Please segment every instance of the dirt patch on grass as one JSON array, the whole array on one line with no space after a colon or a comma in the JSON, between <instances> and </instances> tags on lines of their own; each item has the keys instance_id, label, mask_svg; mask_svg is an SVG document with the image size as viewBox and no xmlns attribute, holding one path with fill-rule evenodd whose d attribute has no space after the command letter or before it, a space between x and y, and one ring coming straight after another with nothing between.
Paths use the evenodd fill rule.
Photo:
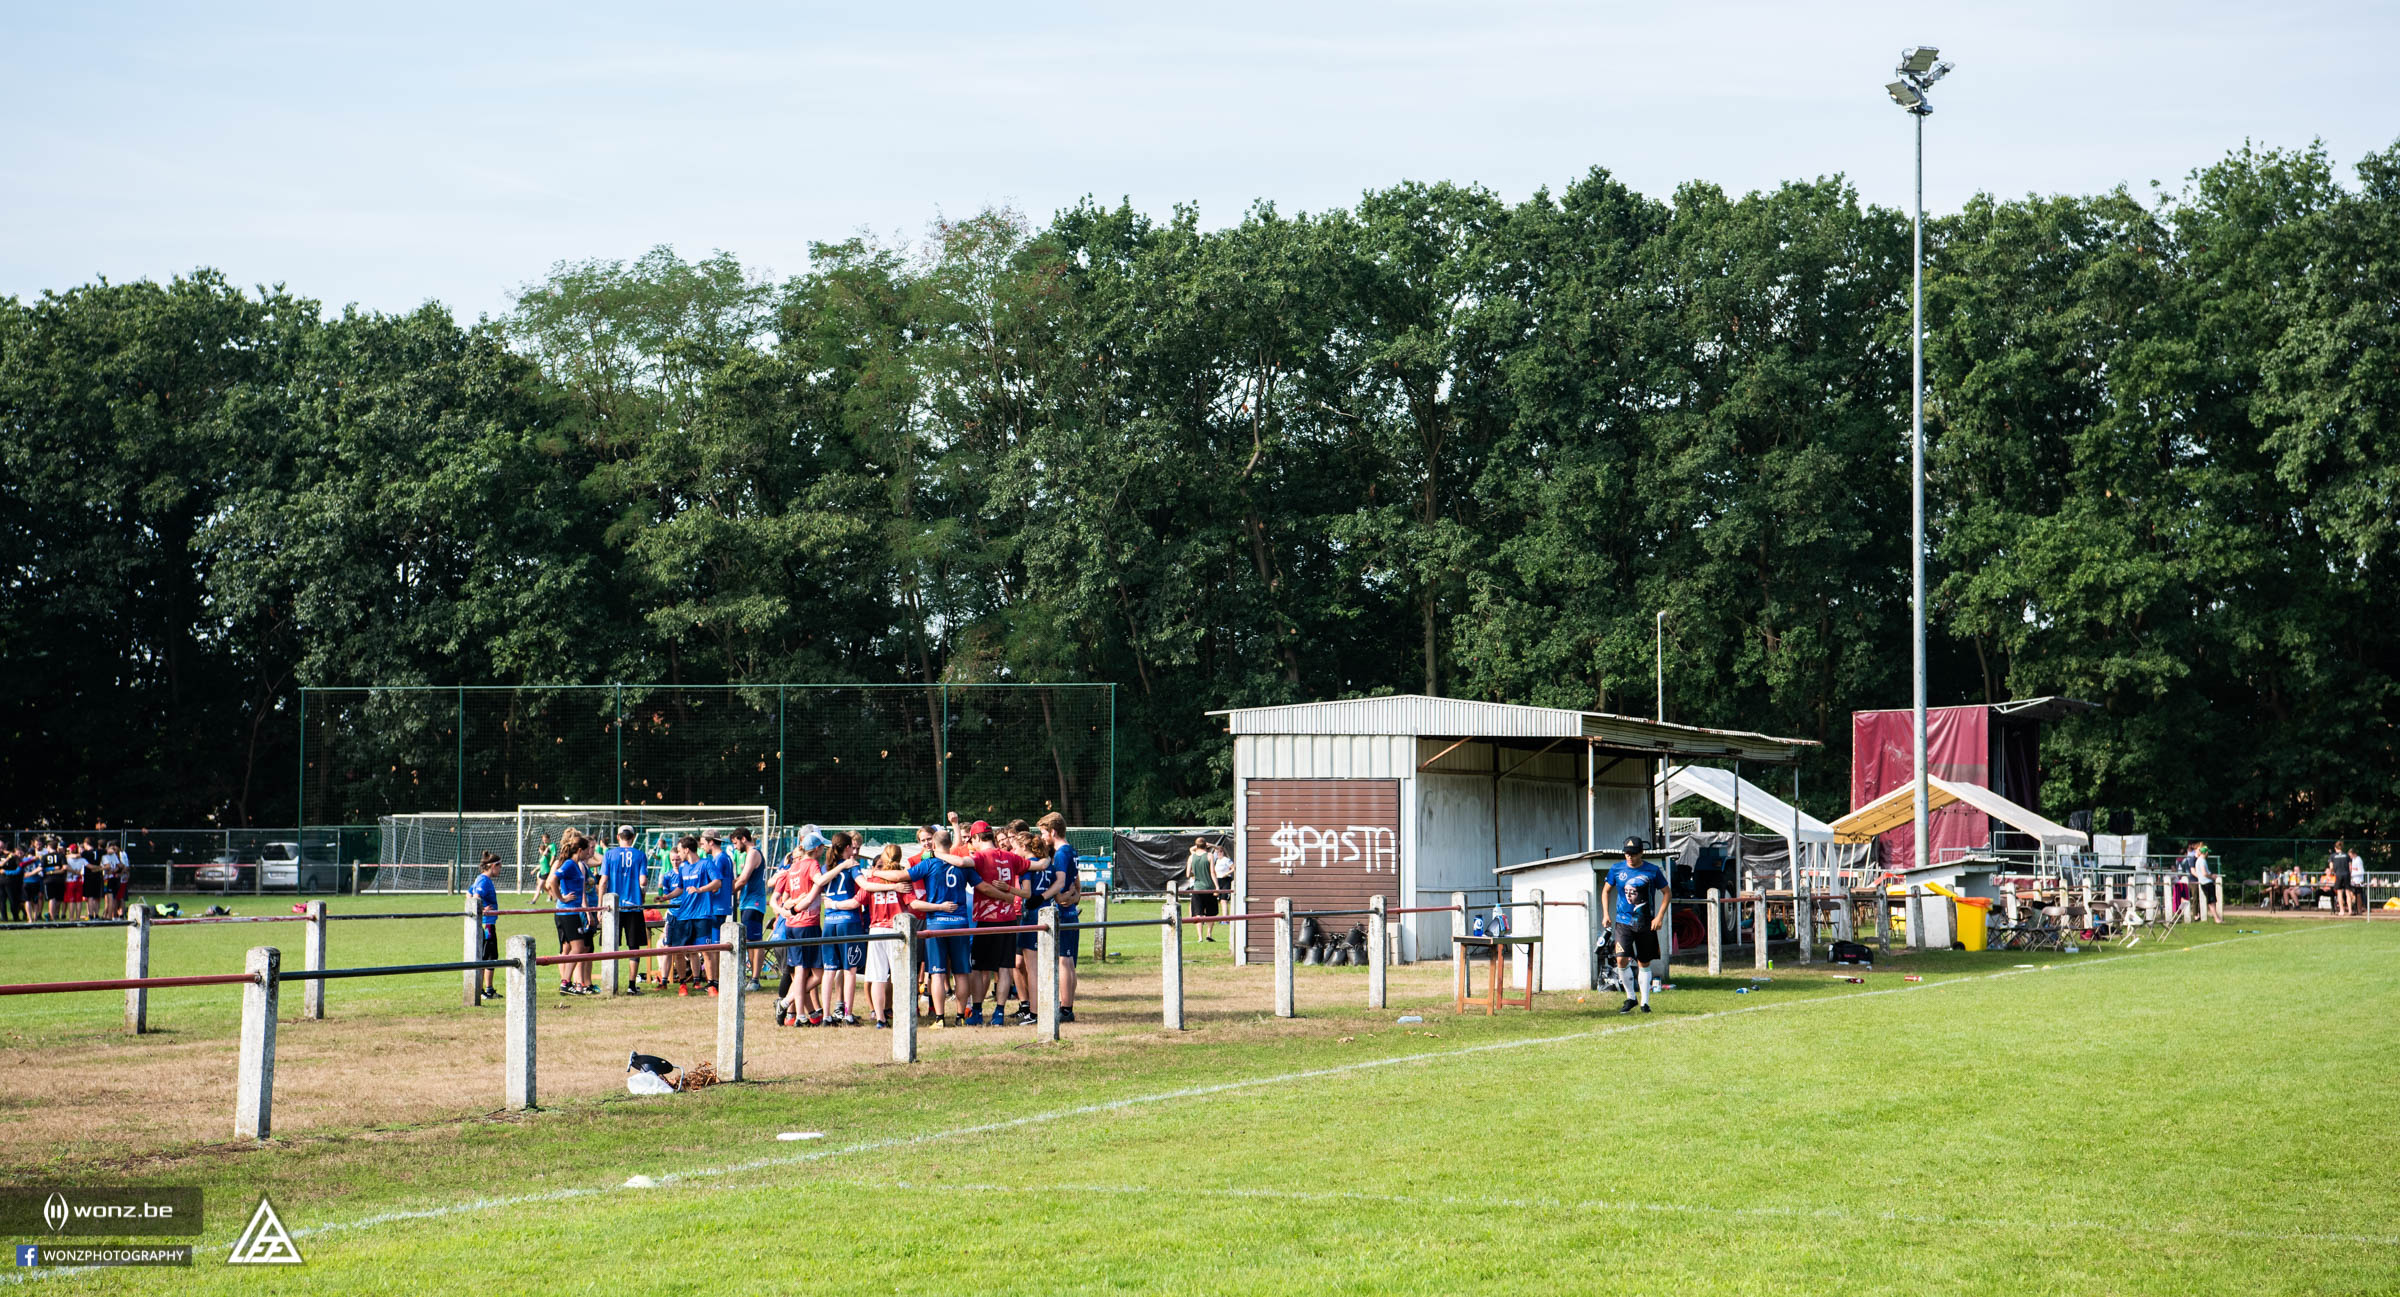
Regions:
<instances>
[{"instance_id":1,"label":"dirt patch on grass","mask_svg":"<svg viewBox=\"0 0 2400 1297\"><path fill-rule=\"evenodd\" d=\"M338 1133L405 1138L420 1130L502 1116L502 1004L415 1014L344 1013L337 982L326 1021L300 1021L298 986L290 987L277 1036L273 1131L294 1141ZM168 1033L79 1043L70 1051L16 1045L0 1049L0 1071L17 1076L71 1074L72 1088L47 1090L37 1103L0 1104L0 1138L12 1151L0 1163L26 1167L23 1150L41 1150L31 1165L132 1170L241 1148L230 1141L237 1055L236 1036ZM1086 965L1076 1003L1077 1021L1062 1027L1063 1047L1082 1053L1174 1048L1180 1044L1350 1034L1364 1025L1366 975L1363 969L1299 969L1295 987L1300 1020L1272 1018L1272 967L1231 968L1204 951L1184 968L1188 1032L1162 1030L1155 958ZM538 1001L538 1092L551 1102L622 1094L625 1057L634 1048L683 1064L714 1060L718 1001L705 997L561 998L552 988ZM860 1081L891 1062L889 1033L868 1028L777 1029L771 995L753 994L746 1001L745 1064L751 1080L807 1082ZM921 1029L920 1068L1012 1071L1044 1049L1030 1027ZM1392 1012L1448 1010L1449 965L1422 964L1391 969Z\"/></svg>"}]
</instances>

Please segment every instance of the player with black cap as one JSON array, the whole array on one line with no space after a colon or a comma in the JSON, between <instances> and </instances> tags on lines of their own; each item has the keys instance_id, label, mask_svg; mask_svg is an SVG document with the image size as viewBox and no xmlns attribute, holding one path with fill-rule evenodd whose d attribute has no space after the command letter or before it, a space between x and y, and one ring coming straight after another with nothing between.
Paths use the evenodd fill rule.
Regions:
<instances>
[{"instance_id":1,"label":"player with black cap","mask_svg":"<svg viewBox=\"0 0 2400 1297\"><path fill-rule=\"evenodd\" d=\"M1643 1013L1651 1012L1649 999L1653 983L1652 965L1660 956L1659 932L1666 915L1670 883L1662 867L1644 860L1646 845L1640 838L1627 838L1623 846L1624 860L1611 868L1603 884L1601 903L1610 916L1610 941L1626 996L1620 1014L1631 1014L1638 1005Z\"/></svg>"}]
</instances>

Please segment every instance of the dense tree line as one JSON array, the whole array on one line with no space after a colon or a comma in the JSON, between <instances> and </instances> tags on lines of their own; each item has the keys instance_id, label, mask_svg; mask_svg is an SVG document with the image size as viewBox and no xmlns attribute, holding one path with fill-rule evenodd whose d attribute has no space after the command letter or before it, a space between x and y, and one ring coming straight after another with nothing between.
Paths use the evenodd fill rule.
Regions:
<instances>
[{"instance_id":1,"label":"dense tree line","mask_svg":"<svg viewBox=\"0 0 2400 1297\"><path fill-rule=\"evenodd\" d=\"M1471 186L1402 184L1322 215L1257 207L1226 228L1084 203L1037 227L1004 210L937 226L922 246L821 245L802 277L766 283L727 257L561 265L499 321L464 327L442 309L331 315L280 287L245 292L213 273L0 300L1 822L288 822L299 685L417 682L1108 680L1120 683L1123 820L1221 820L1229 805L1227 747L1205 708L1396 690L1650 713L1654 611L1667 610L1669 716L1823 739L1805 800L1841 809L1850 710L1907 702L1908 223L1831 179L1738 197L1695 183L1661 203L1598 173L1513 205ZM2047 802L2135 809L2158 832L2393 831L2400 470L2400 147L2339 178L2322 151L2234 153L2170 197L1980 198L1928 227L1936 703L2066 692L2105 708L2051 734Z\"/></svg>"}]
</instances>

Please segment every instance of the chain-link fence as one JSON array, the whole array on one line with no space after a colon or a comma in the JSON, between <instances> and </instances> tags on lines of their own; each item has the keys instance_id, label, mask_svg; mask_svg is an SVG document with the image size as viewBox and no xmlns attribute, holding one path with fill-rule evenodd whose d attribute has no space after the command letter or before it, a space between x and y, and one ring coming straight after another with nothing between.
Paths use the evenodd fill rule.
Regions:
<instances>
[{"instance_id":1,"label":"chain-link fence","mask_svg":"<svg viewBox=\"0 0 2400 1297\"><path fill-rule=\"evenodd\" d=\"M966 818L1036 818L1053 810L1095 833L1103 851L1115 816L1114 685L805 685L703 686L620 684L595 686L306 688L302 691L299 799L304 824L380 824L388 817L506 812L526 804L767 806L777 824L906 826L956 812Z\"/></svg>"}]
</instances>

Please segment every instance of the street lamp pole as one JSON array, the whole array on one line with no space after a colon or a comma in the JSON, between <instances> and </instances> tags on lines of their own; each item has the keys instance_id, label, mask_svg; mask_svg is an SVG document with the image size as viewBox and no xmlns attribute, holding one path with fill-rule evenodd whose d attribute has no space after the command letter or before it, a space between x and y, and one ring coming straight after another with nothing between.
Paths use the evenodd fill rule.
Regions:
<instances>
[{"instance_id":1,"label":"street lamp pole","mask_svg":"<svg viewBox=\"0 0 2400 1297\"><path fill-rule=\"evenodd\" d=\"M1924 869L1930 862L1927 684L1927 637L1925 603L1925 542L1923 397L1924 383L1922 302L1923 260L1923 126L1932 109L1925 92L1952 68L1939 60L1936 47L1920 46L1904 52L1895 73L1899 79L1887 85L1888 94L1915 119L1915 188L1912 261L1912 615L1913 675L1914 867Z\"/></svg>"}]
</instances>

